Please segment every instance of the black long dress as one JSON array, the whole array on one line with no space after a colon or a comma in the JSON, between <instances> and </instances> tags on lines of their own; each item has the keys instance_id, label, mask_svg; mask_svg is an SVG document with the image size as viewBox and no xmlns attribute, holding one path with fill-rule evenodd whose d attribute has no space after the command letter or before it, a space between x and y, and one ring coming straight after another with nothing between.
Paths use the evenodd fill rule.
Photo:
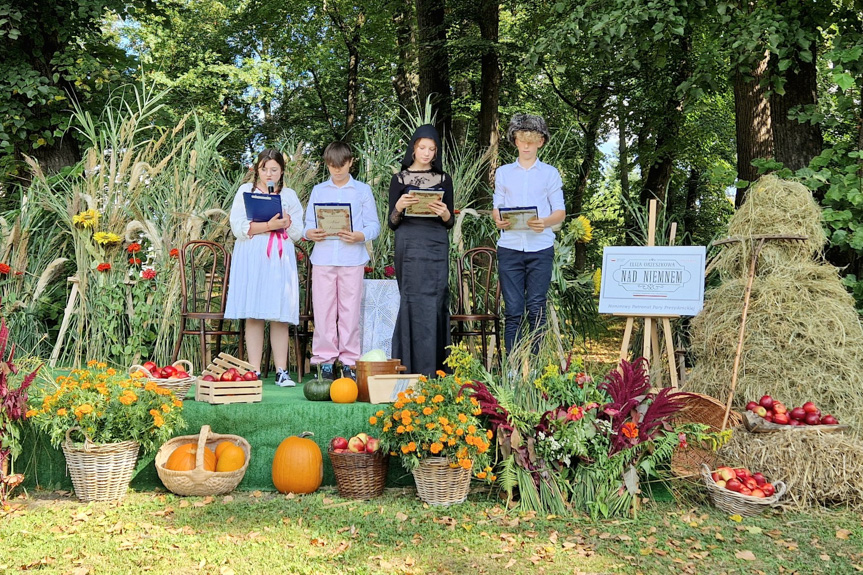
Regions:
<instances>
[{"instance_id":1,"label":"black long dress","mask_svg":"<svg viewBox=\"0 0 863 575\"><path fill-rule=\"evenodd\" d=\"M392 353L394 358L400 358L408 373L416 373L432 376L438 370L445 370L446 347L451 343L449 319L449 242L448 231L455 223L452 180L447 175L435 170L415 171L405 169L392 177L389 192L389 225L395 232L395 267L400 293L399 311L393 335ZM411 217L396 210L395 205L401 195L415 189L444 189L443 200L451 215L446 223L439 217Z\"/></svg>"}]
</instances>

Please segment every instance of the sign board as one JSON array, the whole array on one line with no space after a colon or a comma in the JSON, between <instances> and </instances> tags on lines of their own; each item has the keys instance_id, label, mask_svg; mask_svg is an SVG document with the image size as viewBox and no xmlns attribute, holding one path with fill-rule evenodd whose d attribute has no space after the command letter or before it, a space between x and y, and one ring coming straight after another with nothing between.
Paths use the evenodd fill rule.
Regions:
<instances>
[{"instance_id":1,"label":"sign board","mask_svg":"<svg viewBox=\"0 0 863 575\"><path fill-rule=\"evenodd\" d=\"M600 313L650 317L655 316L694 316L703 308L706 249L702 246L674 246L628 247L616 246L604 248L599 307Z\"/></svg>"}]
</instances>

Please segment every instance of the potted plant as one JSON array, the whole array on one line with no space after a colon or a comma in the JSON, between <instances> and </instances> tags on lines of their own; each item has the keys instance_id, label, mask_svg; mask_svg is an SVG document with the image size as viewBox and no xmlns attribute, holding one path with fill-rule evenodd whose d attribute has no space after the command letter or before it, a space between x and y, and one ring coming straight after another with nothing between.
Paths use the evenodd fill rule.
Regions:
<instances>
[{"instance_id":1,"label":"potted plant","mask_svg":"<svg viewBox=\"0 0 863 575\"><path fill-rule=\"evenodd\" d=\"M186 425L182 417L183 403L168 389L158 386L155 382L129 377L100 362L89 361L86 369L74 369L67 375L58 376L54 384L41 387L34 394L28 414L36 428L47 434L53 446L62 446L76 494L82 501L119 499L124 496L134 469L139 447L146 453L152 452ZM76 439L84 439L83 443L73 441L73 434Z\"/></svg>"},{"instance_id":2,"label":"potted plant","mask_svg":"<svg viewBox=\"0 0 863 575\"><path fill-rule=\"evenodd\" d=\"M495 478L491 473L490 451L492 447L492 434L484 428L480 420L481 408L469 390L462 390L464 382L458 377L439 371L435 380L421 377L416 387L399 393L396 401L369 418L370 423L379 429L381 448L400 459L404 467L413 473L420 499L432 505L446 505L463 502L467 497L471 475L492 482Z\"/></svg>"}]
</instances>

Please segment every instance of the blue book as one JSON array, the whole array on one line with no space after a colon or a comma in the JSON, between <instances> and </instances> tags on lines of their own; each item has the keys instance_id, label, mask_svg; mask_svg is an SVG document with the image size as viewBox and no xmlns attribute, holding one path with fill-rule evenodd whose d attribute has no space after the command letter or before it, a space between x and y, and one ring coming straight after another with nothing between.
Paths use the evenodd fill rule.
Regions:
<instances>
[{"instance_id":1,"label":"blue book","mask_svg":"<svg viewBox=\"0 0 863 575\"><path fill-rule=\"evenodd\" d=\"M247 219L253 222L266 222L273 218L277 214L282 214L281 198L279 194L271 194L259 192L244 192L243 197Z\"/></svg>"}]
</instances>

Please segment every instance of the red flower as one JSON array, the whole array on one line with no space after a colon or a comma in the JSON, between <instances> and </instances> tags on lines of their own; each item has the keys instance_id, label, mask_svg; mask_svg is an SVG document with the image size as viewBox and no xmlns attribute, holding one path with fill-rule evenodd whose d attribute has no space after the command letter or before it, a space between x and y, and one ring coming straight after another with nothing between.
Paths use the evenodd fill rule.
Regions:
<instances>
[{"instance_id":1,"label":"red flower","mask_svg":"<svg viewBox=\"0 0 863 575\"><path fill-rule=\"evenodd\" d=\"M584 412L582 408L578 406L571 406L567 412L566 419L572 421L578 421L584 417Z\"/></svg>"},{"instance_id":2,"label":"red flower","mask_svg":"<svg viewBox=\"0 0 863 575\"><path fill-rule=\"evenodd\" d=\"M679 433L678 435L679 447L683 449L685 449L688 447L687 438L685 433Z\"/></svg>"},{"instance_id":3,"label":"red flower","mask_svg":"<svg viewBox=\"0 0 863 575\"><path fill-rule=\"evenodd\" d=\"M169 256L173 258L178 258L179 256L179 250L176 248L172 249L171 249L169 253Z\"/></svg>"},{"instance_id":4,"label":"red flower","mask_svg":"<svg viewBox=\"0 0 863 575\"><path fill-rule=\"evenodd\" d=\"M624 436L631 439L638 437L638 428L634 422L628 422L623 425L621 430Z\"/></svg>"},{"instance_id":5,"label":"red flower","mask_svg":"<svg viewBox=\"0 0 863 575\"><path fill-rule=\"evenodd\" d=\"M384 273L386 277L391 277L395 275L395 270L393 266L386 266L384 269Z\"/></svg>"},{"instance_id":6,"label":"red flower","mask_svg":"<svg viewBox=\"0 0 863 575\"><path fill-rule=\"evenodd\" d=\"M129 264L132 265L141 265L142 261L139 259L134 257L130 257L132 258L129 258Z\"/></svg>"},{"instance_id":7,"label":"red flower","mask_svg":"<svg viewBox=\"0 0 863 575\"><path fill-rule=\"evenodd\" d=\"M105 272L109 271L112 267L110 263L103 262L98 265L96 269L100 272Z\"/></svg>"},{"instance_id":8,"label":"red flower","mask_svg":"<svg viewBox=\"0 0 863 575\"><path fill-rule=\"evenodd\" d=\"M7 274L11 271L11 269L9 265L5 263L0 263L0 274L6 275Z\"/></svg>"},{"instance_id":9,"label":"red flower","mask_svg":"<svg viewBox=\"0 0 863 575\"><path fill-rule=\"evenodd\" d=\"M131 243L126 249L128 253L135 253L140 251L141 250L141 246L139 243L135 242L136 243Z\"/></svg>"},{"instance_id":10,"label":"red flower","mask_svg":"<svg viewBox=\"0 0 863 575\"><path fill-rule=\"evenodd\" d=\"M364 269L364 273L371 273L374 271L372 267L369 266L365 266Z\"/></svg>"},{"instance_id":11,"label":"red flower","mask_svg":"<svg viewBox=\"0 0 863 575\"><path fill-rule=\"evenodd\" d=\"M305 257L303 253L302 252L298 252L297 255L297 260L299 261L303 261Z\"/></svg>"},{"instance_id":12,"label":"red flower","mask_svg":"<svg viewBox=\"0 0 863 575\"><path fill-rule=\"evenodd\" d=\"M146 280L152 280L156 278L157 272L152 268L148 268L141 271L141 277Z\"/></svg>"}]
</instances>

